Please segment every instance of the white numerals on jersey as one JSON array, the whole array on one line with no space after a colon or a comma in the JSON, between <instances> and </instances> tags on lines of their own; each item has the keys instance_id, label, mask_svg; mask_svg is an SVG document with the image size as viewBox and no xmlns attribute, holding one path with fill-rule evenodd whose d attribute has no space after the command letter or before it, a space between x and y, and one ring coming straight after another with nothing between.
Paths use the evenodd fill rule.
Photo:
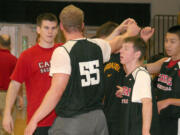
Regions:
<instances>
[{"instance_id":1,"label":"white numerals on jersey","mask_svg":"<svg viewBox=\"0 0 180 135\"><path fill-rule=\"evenodd\" d=\"M79 64L80 70L80 74L81 76L84 75L87 77L85 79L81 79L81 81L82 87L86 87L87 86L99 84L100 80L99 65L99 60L93 60L95 61L84 62L80 62ZM91 77L91 74L96 74L96 77Z\"/></svg>"}]
</instances>

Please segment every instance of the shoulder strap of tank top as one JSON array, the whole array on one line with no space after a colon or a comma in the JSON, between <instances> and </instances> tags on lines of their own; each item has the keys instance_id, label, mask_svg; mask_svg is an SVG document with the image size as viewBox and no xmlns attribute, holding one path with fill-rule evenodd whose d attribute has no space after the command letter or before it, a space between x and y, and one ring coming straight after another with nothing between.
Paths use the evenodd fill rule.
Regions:
<instances>
[{"instance_id":1,"label":"shoulder strap of tank top","mask_svg":"<svg viewBox=\"0 0 180 135\"><path fill-rule=\"evenodd\" d=\"M60 47L63 47L68 54L69 54L68 49L67 51L66 47L62 46Z\"/></svg>"}]
</instances>

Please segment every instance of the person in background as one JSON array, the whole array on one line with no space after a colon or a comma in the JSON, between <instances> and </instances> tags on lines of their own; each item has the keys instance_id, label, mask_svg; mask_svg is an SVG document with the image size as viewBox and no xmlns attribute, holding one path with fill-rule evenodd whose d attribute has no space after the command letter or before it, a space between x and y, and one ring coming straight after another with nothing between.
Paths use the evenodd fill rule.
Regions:
<instances>
[{"instance_id":1,"label":"person in background","mask_svg":"<svg viewBox=\"0 0 180 135\"><path fill-rule=\"evenodd\" d=\"M159 135L175 135L180 134L177 132L180 132L179 125L180 125L178 121L180 118L180 25L175 25L177 26L172 26L168 31L165 36L165 42L164 46L166 52L169 57L163 64L161 68L160 72L157 78L156 84L157 94L157 101L158 109L160 120L160 124L161 134Z\"/></svg>"},{"instance_id":2,"label":"person in background","mask_svg":"<svg viewBox=\"0 0 180 135\"><path fill-rule=\"evenodd\" d=\"M10 52L11 39L9 35L5 34L1 34L3 35L0 35L0 65L0 134L2 135L7 134L3 131L2 124L2 118L5 105L5 100L9 83L10 81L10 76L14 69L17 61L17 58L13 55ZM19 93L19 97L21 98L21 96Z\"/></svg>"},{"instance_id":3,"label":"person in background","mask_svg":"<svg viewBox=\"0 0 180 135\"><path fill-rule=\"evenodd\" d=\"M11 115L11 111L16 97L20 87L23 82L25 82L26 89L27 103L27 123L29 123L34 113L37 109L41 103L50 86L51 82L51 77L49 76L50 60L52 54L55 48L62 44L55 44L54 41L57 34L58 26L58 22L57 18L54 14L50 13L42 13L44 14L40 14L37 18L37 33L39 36L38 41L40 41L30 48L21 53L21 54L18 60L15 68L11 76L11 81L8 90L3 120L3 126L5 130L9 133L12 133L13 131L14 126L13 121ZM48 135L48 131L54 120L56 116L55 111L52 110L48 116L47 116L38 123L38 127L35 132L34 135Z\"/></svg>"},{"instance_id":4,"label":"person in background","mask_svg":"<svg viewBox=\"0 0 180 135\"><path fill-rule=\"evenodd\" d=\"M105 92L104 90L105 94L105 99L107 100L103 101L105 107L109 96L106 96L110 94L108 90L112 88L112 86L116 86L115 87L117 86L112 84L118 84L115 82L119 80L116 77L112 77L112 75L113 74L113 76L118 75L114 73L110 73L109 75L106 71L111 68L112 67L115 71L119 71L120 67L119 53L115 53L111 54L110 60L103 65L107 68L104 68L104 72L105 76L104 77L105 81L104 85L106 86L104 86ZM117 23L110 21L109 21L105 23L100 26L99 27L96 32L96 33L95 37L98 38L104 39L108 37L119 25ZM113 78L113 80L110 79Z\"/></svg>"}]
</instances>

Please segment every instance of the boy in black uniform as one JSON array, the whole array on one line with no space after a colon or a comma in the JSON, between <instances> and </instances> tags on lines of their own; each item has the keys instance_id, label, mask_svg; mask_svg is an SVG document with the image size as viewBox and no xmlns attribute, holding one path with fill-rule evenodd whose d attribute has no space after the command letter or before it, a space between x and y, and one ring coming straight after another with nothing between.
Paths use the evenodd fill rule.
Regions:
<instances>
[{"instance_id":1,"label":"boy in black uniform","mask_svg":"<svg viewBox=\"0 0 180 135\"><path fill-rule=\"evenodd\" d=\"M116 86L118 85L122 85L123 79L125 75L125 70L124 72L123 66L120 62L120 55L119 53L117 54L112 54L111 57L110 61L107 62L104 68L105 82L105 94L104 109L106 116L108 124L109 131L110 135L117 135L121 129L118 127L122 126L120 124L122 117L123 116L119 115L121 111L121 105L117 99L117 98L115 95L117 88ZM153 35L154 29L153 29L149 27L146 27L142 29L140 35L143 39L143 40L147 42L152 35ZM149 64L147 65L148 69L150 69L156 71L161 64L162 59L159 63L159 61L155 63ZM154 111L156 111L155 109Z\"/></svg>"},{"instance_id":2,"label":"boy in black uniform","mask_svg":"<svg viewBox=\"0 0 180 135\"><path fill-rule=\"evenodd\" d=\"M102 78L103 74L103 63L109 60L111 53L116 51L121 47L122 43L125 38L130 36L137 35L140 29L135 23L128 25L127 30L125 35L119 36L114 38L113 40L107 41L100 39L88 39L83 36L84 22L84 14L82 10L72 5L68 5L62 10L60 14L60 21L61 19L60 27L64 34L67 41L62 47L58 47L54 52L52 56L50 73L53 76L51 86L43 101L41 105L38 109L29 123L25 131L25 135L32 135L36 127L38 122L50 112L56 105L56 112L58 116L53 125L49 134L58 135L108 135L106 124L106 120L102 111L102 99L104 94Z\"/></svg>"},{"instance_id":3,"label":"boy in black uniform","mask_svg":"<svg viewBox=\"0 0 180 135\"><path fill-rule=\"evenodd\" d=\"M117 53L115 53L111 54L110 60L106 63L103 65L105 66L104 68L105 84L104 82L105 96L105 100L103 101L104 103L104 108L106 108L106 106L108 103L109 98L111 93L111 89L116 89L116 84L118 84L119 78L118 73L122 71L123 70L119 70L122 68L122 64L120 64L120 56L118 51ZM114 22L110 21L107 22L103 24L98 28L96 32L96 36L95 37L103 39L107 38L113 31L117 31L115 30L118 26L118 24ZM127 22L128 20L127 18L123 23ZM134 21L132 18L131 21Z\"/></svg>"},{"instance_id":4,"label":"boy in black uniform","mask_svg":"<svg viewBox=\"0 0 180 135\"><path fill-rule=\"evenodd\" d=\"M178 120L180 117L180 25L178 25L170 28L167 33L165 39L165 48L166 52L170 58L166 61L164 63L161 68L160 73L158 76L156 84L158 84L156 86L158 93L157 98L158 102L158 109L160 118L161 134L162 135L177 135L178 131Z\"/></svg>"},{"instance_id":5,"label":"boy in black uniform","mask_svg":"<svg viewBox=\"0 0 180 135\"><path fill-rule=\"evenodd\" d=\"M120 64L120 57L119 50L111 54L110 60L106 63L104 65L104 75L105 81L104 85L105 93L105 100L103 101L104 103L104 107L105 109L108 103L109 105L109 102L108 101L112 93L112 90L116 89L116 85L117 85L121 78L119 75L122 71L123 72L122 68L123 68L122 64ZM110 39L115 36L120 34L120 35L124 34L126 30L127 24L132 23L136 23L134 19L130 18L127 18L129 19L125 19L118 27L118 24L114 22L109 21L105 23L98 28L96 33L96 37L103 39L109 38ZM142 31L144 31L143 29Z\"/></svg>"},{"instance_id":6,"label":"boy in black uniform","mask_svg":"<svg viewBox=\"0 0 180 135\"><path fill-rule=\"evenodd\" d=\"M114 98L116 104L120 104L119 105L118 111L121 118L119 122L119 125L114 126L112 129L112 134L115 135L159 135L158 130L158 120L157 107L154 101L156 100L152 97L151 78L148 72L145 68L140 65L142 65L142 61L145 54L145 52L146 44L143 39L136 37L132 37L125 39L125 40L120 51L120 58L121 64L125 65L124 66L125 74L126 74L123 78L119 83L118 90L115 95L119 98ZM152 119L153 116L153 121Z\"/></svg>"}]
</instances>

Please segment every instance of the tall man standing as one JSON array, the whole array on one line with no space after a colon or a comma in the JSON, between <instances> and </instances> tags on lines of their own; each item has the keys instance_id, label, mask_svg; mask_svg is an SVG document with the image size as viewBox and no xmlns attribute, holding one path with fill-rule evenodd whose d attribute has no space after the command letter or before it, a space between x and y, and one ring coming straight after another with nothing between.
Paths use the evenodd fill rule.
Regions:
<instances>
[{"instance_id":1,"label":"tall man standing","mask_svg":"<svg viewBox=\"0 0 180 135\"><path fill-rule=\"evenodd\" d=\"M39 35L39 42L34 46L24 51L19 58L17 64L13 73L11 77L11 82L9 86L6 100L6 104L5 109L3 121L3 126L6 131L10 133L13 131L13 123L11 115L11 111L16 97L18 92L19 88L24 81L26 86L27 102L27 122L29 122L32 116L41 103L44 96L48 90L51 83L51 77L49 77L50 60L52 53L54 50L58 45L54 43L55 38L57 34L57 30L58 22L57 17L53 14L49 13L45 13L40 15L37 18L37 32ZM54 120L56 116L55 112L51 110L52 112L38 123L38 127L35 132L34 135L48 135L48 131Z\"/></svg>"},{"instance_id":2,"label":"tall man standing","mask_svg":"<svg viewBox=\"0 0 180 135\"><path fill-rule=\"evenodd\" d=\"M102 101L104 93L102 77L103 75L103 63L109 60L111 53L119 49L122 43L124 38L135 35L139 32L140 28L135 23L131 24L127 30L126 34L114 38L113 40L107 41L100 39L88 39L83 36L84 22L84 14L82 10L72 5L68 5L62 10L60 14L60 27L64 34L67 41L62 47L58 47L54 52L52 56L51 63L50 74L53 76L51 86L43 101L43 102L31 120L27 127L25 131L25 135L32 135L37 126L37 123L47 115L56 107L56 112L58 116L50 131L50 135L104 135L108 135L107 127L105 118L104 114L102 110Z\"/></svg>"}]
</instances>

